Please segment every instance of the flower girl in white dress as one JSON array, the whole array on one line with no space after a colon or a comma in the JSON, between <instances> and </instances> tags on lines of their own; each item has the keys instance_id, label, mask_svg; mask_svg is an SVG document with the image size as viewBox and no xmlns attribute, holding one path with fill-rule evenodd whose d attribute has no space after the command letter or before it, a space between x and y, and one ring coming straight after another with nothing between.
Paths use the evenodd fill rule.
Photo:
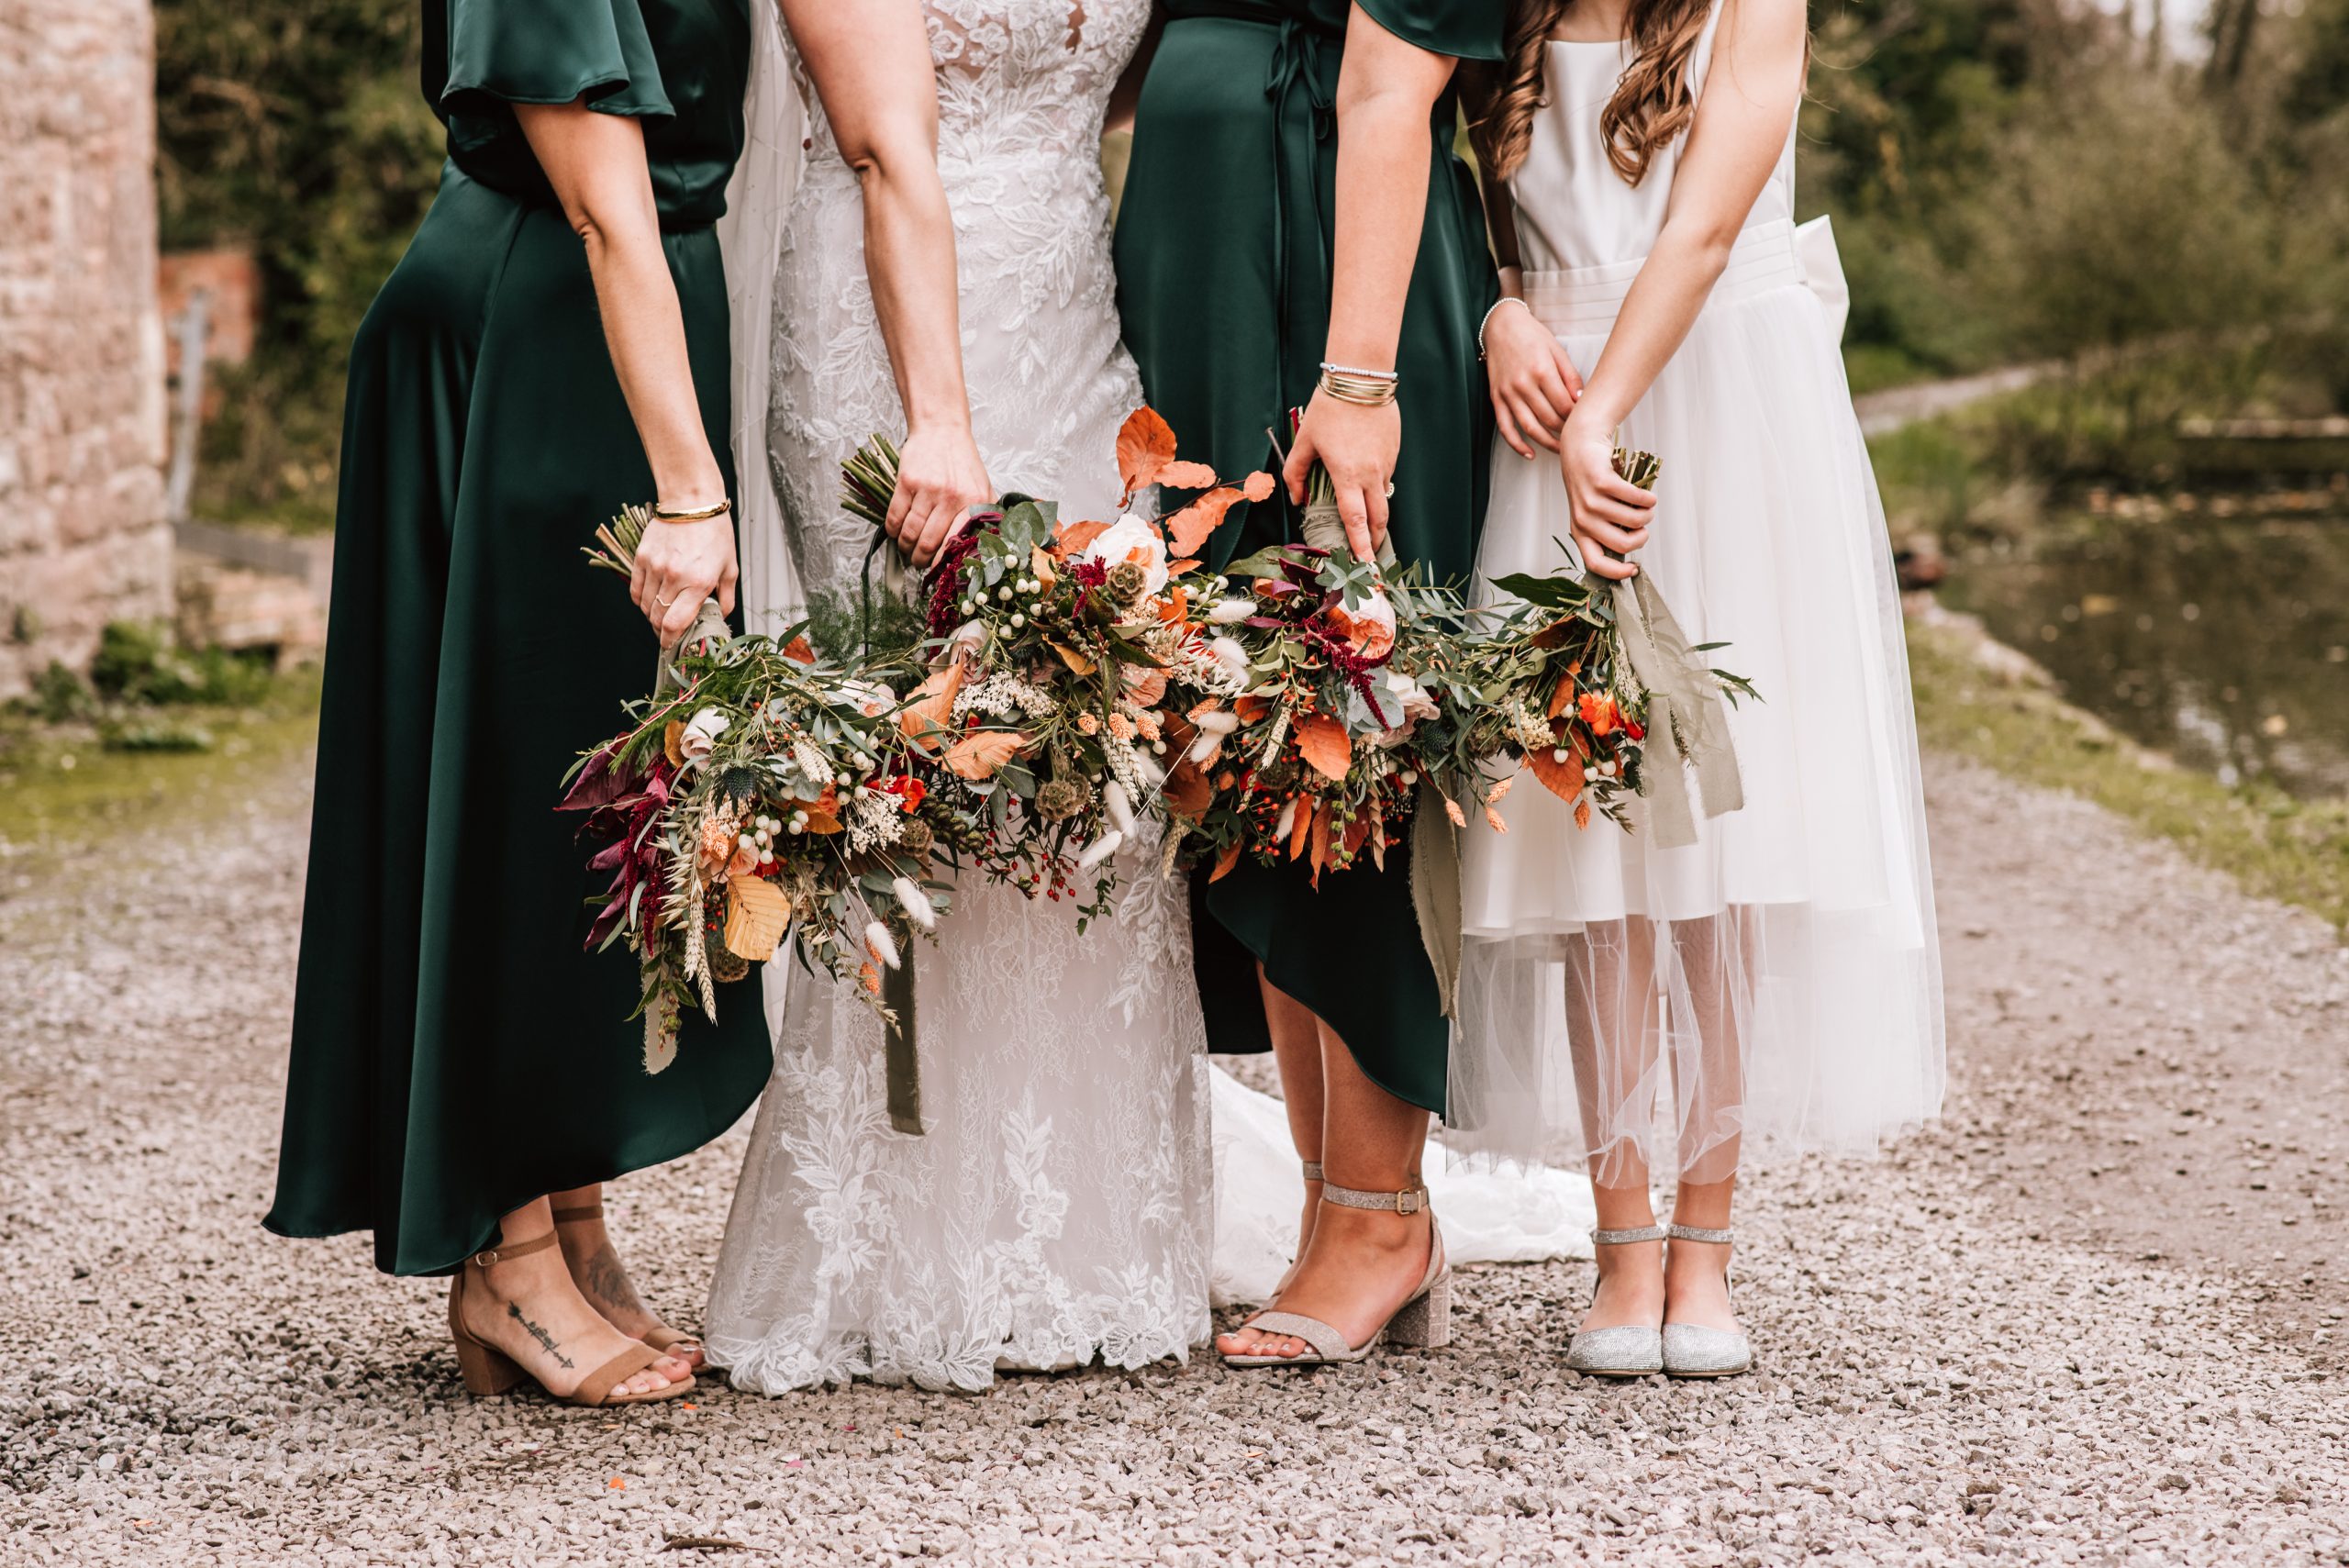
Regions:
<instances>
[{"instance_id":1,"label":"flower girl in white dress","mask_svg":"<svg viewBox=\"0 0 2349 1568\"><path fill-rule=\"evenodd\" d=\"M1939 967L1904 646L1883 515L1841 363L1825 253L1792 224L1793 131L1808 56L1804 0L1514 0L1509 50L1478 132L1507 272L1485 339L1501 432L1478 578L1554 570L1563 540L1600 577L1648 572L1694 642L1727 642L1712 658L1759 689L1729 717L1746 804L1698 826L1694 845L1665 849L1600 818L1578 830L1569 806L1528 782L1506 798L1507 837L1477 833L1466 849L1462 1010L1446 1139L1456 1148L1585 1162L1595 1187L1599 1284L1569 1362L1592 1373L1722 1375L1751 1364L1729 1297L1730 1210L1737 1174L1753 1158L1820 1150L1859 1153L1938 1113L1944 1083ZM1617 438L1662 461L1655 492L1629 485L1609 466ZM1657 1175L1675 1178L1668 1257L1649 1195Z\"/></svg>"}]
</instances>

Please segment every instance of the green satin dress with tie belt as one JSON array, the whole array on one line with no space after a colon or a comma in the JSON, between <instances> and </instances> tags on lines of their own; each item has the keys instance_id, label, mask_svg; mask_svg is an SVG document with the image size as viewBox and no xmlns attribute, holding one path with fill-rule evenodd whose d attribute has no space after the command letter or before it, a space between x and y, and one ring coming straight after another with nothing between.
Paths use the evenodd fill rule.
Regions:
<instances>
[{"instance_id":1,"label":"green satin dress with tie belt","mask_svg":"<svg viewBox=\"0 0 2349 1568\"><path fill-rule=\"evenodd\" d=\"M540 1196L671 1160L722 1134L756 1097L772 1063L756 980L720 989L718 1025L689 1018L675 1062L657 1077L643 1072L636 961L626 950L584 951L592 876L574 817L555 811L569 764L624 723L623 701L650 692L658 640L618 579L587 567L580 549L618 506L654 495L652 477L608 356L584 252L521 133L511 105L573 103L640 120L703 422L722 462L730 430L729 303L714 223L741 144L751 0L425 0L423 85L447 127L449 160L433 207L361 328L351 358L316 796L273 1230L298 1238L372 1229L378 1267L399 1274L445 1272L496 1237L500 1215Z\"/></svg>"},{"instance_id":2,"label":"green satin dress with tie belt","mask_svg":"<svg viewBox=\"0 0 2349 1568\"><path fill-rule=\"evenodd\" d=\"M1141 95L1115 248L1123 328L1152 403L1176 432L1182 454L1234 475L1274 462L1267 433L1311 396L1329 335L1336 151L1334 104L1350 0L1166 0L1167 24ZM1317 892L1301 865L1262 866L1246 858L1222 881L1193 883L1195 965L1213 1051L1248 1053L1270 1049L1255 969L1339 1032L1366 1076L1399 1097L1432 1111L1443 1109L1450 1029L1411 905L1406 855L1389 855L1387 868L1324 873ZM1427 206L1397 350L1403 436L1390 509L1391 536L1399 557L1464 587L1473 567L1486 487L1492 423L1475 336L1497 289L1474 180L1453 150L1457 99L1447 91L1430 118ZM1457 60L1498 60L1505 6L1500 0L1359 0L1372 22L1408 42ZM1283 498L1247 508L1210 543L1216 562L1297 536L1297 513Z\"/></svg>"}]
</instances>

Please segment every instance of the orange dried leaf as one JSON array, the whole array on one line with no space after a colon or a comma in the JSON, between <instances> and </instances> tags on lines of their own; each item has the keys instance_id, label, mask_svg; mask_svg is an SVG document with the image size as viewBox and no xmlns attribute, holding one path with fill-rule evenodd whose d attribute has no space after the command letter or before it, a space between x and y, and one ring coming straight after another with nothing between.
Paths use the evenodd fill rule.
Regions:
<instances>
[{"instance_id":1,"label":"orange dried leaf","mask_svg":"<svg viewBox=\"0 0 2349 1568\"><path fill-rule=\"evenodd\" d=\"M992 777L1019 751L1025 743L1025 737L1014 731L982 730L972 733L947 750L942 759L947 769L962 778L976 781Z\"/></svg>"},{"instance_id":2,"label":"orange dried leaf","mask_svg":"<svg viewBox=\"0 0 2349 1568\"><path fill-rule=\"evenodd\" d=\"M1219 858L1209 879L1210 883L1219 880L1226 875L1235 867L1241 851L1241 846L1236 842L1225 849Z\"/></svg>"},{"instance_id":3,"label":"orange dried leaf","mask_svg":"<svg viewBox=\"0 0 2349 1568\"><path fill-rule=\"evenodd\" d=\"M964 677L963 666L959 661L934 672L920 684L899 718L901 731L922 749L935 751L941 732L951 730L954 701L961 691Z\"/></svg>"},{"instance_id":4,"label":"orange dried leaf","mask_svg":"<svg viewBox=\"0 0 2349 1568\"><path fill-rule=\"evenodd\" d=\"M685 728L684 721L673 719L665 726L663 733L663 752L673 767L683 767L685 759L680 743Z\"/></svg>"},{"instance_id":5,"label":"orange dried leaf","mask_svg":"<svg viewBox=\"0 0 2349 1568\"><path fill-rule=\"evenodd\" d=\"M1205 464L1193 462L1169 462L1161 468L1155 476L1155 483L1171 489L1204 489L1217 484L1217 476L1213 469Z\"/></svg>"},{"instance_id":6,"label":"orange dried leaf","mask_svg":"<svg viewBox=\"0 0 2349 1568\"><path fill-rule=\"evenodd\" d=\"M800 663L813 665L817 661L817 655L804 634L795 637L783 650L784 656Z\"/></svg>"},{"instance_id":7,"label":"orange dried leaf","mask_svg":"<svg viewBox=\"0 0 2349 1568\"><path fill-rule=\"evenodd\" d=\"M1095 661L1076 650L1058 642L1052 642L1052 646L1071 671L1080 676L1090 675L1097 667Z\"/></svg>"},{"instance_id":8,"label":"orange dried leaf","mask_svg":"<svg viewBox=\"0 0 2349 1568\"><path fill-rule=\"evenodd\" d=\"M1332 807L1325 802L1314 815L1308 840L1311 883L1317 889L1319 873L1330 863Z\"/></svg>"},{"instance_id":9,"label":"orange dried leaf","mask_svg":"<svg viewBox=\"0 0 2349 1568\"><path fill-rule=\"evenodd\" d=\"M1318 772L1333 782L1343 782L1351 766L1351 743L1341 722L1327 714L1316 713L1301 717L1292 729L1301 756Z\"/></svg>"},{"instance_id":10,"label":"orange dried leaf","mask_svg":"<svg viewBox=\"0 0 2349 1568\"><path fill-rule=\"evenodd\" d=\"M1221 485L1167 517L1165 524L1173 552L1181 556L1192 556L1222 524L1230 506L1242 498L1242 492L1233 487Z\"/></svg>"},{"instance_id":11,"label":"orange dried leaf","mask_svg":"<svg viewBox=\"0 0 2349 1568\"><path fill-rule=\"evenodd\" d=\"M793 908L788 895L773 883L758 877L738 875L728 880L724 942L728 951L746 960L764 962L773 959L790 924Z\"/></svg>"},{"instance_id":12,"label":"orange dried leaf","mask_svg":"<svg viewBox=\"0 0 2349 1568\"><path fill-rule=\"evenodd\" d=\"M1269 699L1251 694L1242 694L1235 699L1233 711L1243 726L1257 723L1272 711L1272 705Z\"/></svg>"},{"instance_id":13,"label":"orange dried leaf","mask_svg":"<svg viewBox=\"0 0 2349 1568\"><path fill-rule=\"evenodd\" d=\"M1572 803L1581 795L1585 784L1585 771L1581 758L1570 750L1564 763L1556 761L1556 748L1536 748L1526 753L1526 766L1543 785L1563 800Z\"/></svg>"},{"instance_id":14,"label":"orange dried leaf","mask_svg":"<svg viewBox=\"0 0 2349 1568\"><path fill-rule=\"evenodd\" d=\"M1032 574L1049 590L1058 580L1052 556L1040 545L1031 550L1030 570Z\"/></svg>"},{"instance_id":15,"label":"orange dried leaf","mask_svg":"<svg viewBox=\"0 0 2349 1568\"><path fill-rule=\"evenodd\" d=\"M1163 418L1146 406L1129 415L1119 433L1116 449L1120 475L1128 496L1155 481L1162 469L1174 460L1177 443L1174 433Z\"/></svg>"},{"instance_id":16,"label":"orange dried leaf","mask_svg":"<svg viewBox=\"0 0 2349 1568\"><path fill-rule=\"evenodd\" d=\"M1258 471L1251 473L1241 484L1241 487L1243 497L1252 502L1262 502L1273 495L1276 482L1274 475L1266 471Z\"/></svg>"},{"instance_id":17,"label":"orange dried leaf","mask_svg":"<svg viewBox=\"0 0 2349 1568\"><path fill-rule=\"evenodd\" d=\"M1199 557L1186 557L1169 562L1168 568L1170 575L1178 576L1197 567L1202 563Z\"/></svg>"},{"instance_id":18,"label":"orange dried leaf","mask_svg":"<svg viewBox=\"0 0 2349 1568\"><path fill-rule=\"evenodd\" d=\"M1213 787L1202 765L1189 760L1186 756L1171 770L1161 790L1169 810L1177 816L1191 818L1202 817L1213 801Z\"/></svg>"},{"instance_id":19,"label":"orange dried leaf","mask_svg":"<svg viewBox=\"0 0 2349 1568\"><path fill-rule=\"evenodd\" d=\"M1547 706L1546 717L1553 719L1560 716L1575 700L1575 693L1574 683L1570 679L1561 681L1553 692Z\"/></svg>"},{"instance_id":20,"label":"orange dried leaf","mask_svg":"<svg viewBox=\"0 0 2349 1568\"><path fill-rule=\"evenodd\" d=\"M1062 525L1055 537L1064 554L1073 555L1082 550L1109 527L1108 523L1096 520L1085 520Z\"/></svg>"},{"instance_id":21,"label":"orange dried leaf","mask_svg":"<svg viewBox=\"0 0 2349 1568\"><path fill-rule=\"evenodd\" d=\"M1167 690L1168 678L1163 670L1136 666L1127 666L1124 678L1128 696L1137 706L1146 709L1153 707L1163 699Z\"/></svg>"},{"instance_id":22,"label":"orange dried leaf","mask_svg":"<svg viewBox=\"0 0 2349 1568\"><path fill-rule=\"evenodd\" d=\"M1294 814L1287 857L1294 862L1302 854L1308 840L1315 813L1310 797L1298 797L1297 804L1298 807Z\"/></svg>"}]
</instances>

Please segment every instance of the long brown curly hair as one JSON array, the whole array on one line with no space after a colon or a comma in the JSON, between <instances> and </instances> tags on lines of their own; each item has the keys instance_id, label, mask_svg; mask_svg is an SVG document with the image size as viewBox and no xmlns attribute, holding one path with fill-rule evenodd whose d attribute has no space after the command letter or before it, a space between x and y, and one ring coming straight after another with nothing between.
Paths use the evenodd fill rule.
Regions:
<instances>
[{"instance_id":1,"label":"long brown curly hair","mask_svg":"<svg viewBox=\"0 0 2349 1568\"><path fill-rule=\"evenodd\" d=\"M1687 128L1694 117L1695 97L1688 81L1689 64L1712 6L1712 0L1631 0L1625 24L1634 58L1599 117L1609 161L1626 183L1637 186L1646 174L1655 154ZM1478 157L1497 178L1506 179L1520 165L1529 148L1534 117L1543 102L1547 41L1572 9L1575 0L1511 0L1505 50L1486 112L1471 129Z\"/></svg>"}]
</instances>

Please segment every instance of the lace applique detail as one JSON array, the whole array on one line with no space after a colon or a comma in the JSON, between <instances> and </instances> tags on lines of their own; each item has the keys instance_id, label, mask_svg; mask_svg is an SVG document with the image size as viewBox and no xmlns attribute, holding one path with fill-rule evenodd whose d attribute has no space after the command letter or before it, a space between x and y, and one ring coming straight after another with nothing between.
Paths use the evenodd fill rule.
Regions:
<instances>
[{"instance_id":1,"label":"lace applique detail","mask_svg":"<svg viewBox=\"0 0 2349 1568\"><path fill-rule=\"evenodd\" d=\"M926 1136L896 1135L886 1119L880 1028L866 1010L796 973L713 1289L706 1344L740 1386L774 1392L863 1376L937 1389L985 1389L998 1367L1056 1368L1100 1359L1126 1369L1186 1352L1207 1336L1212 1184L1208 1078L1184 891L1147 843L1129 852L1120 912L1080 935L1070 908L1000 888L963 889L936 946L915 945ZM929 0L928 17L941 94L940 166L955 216L965 369L980 449L997 486L1054 495L1096 517L1115 503L1115 431L1141 397L1138 374L1119 342L1099 141L1108 96L1147 22L1146 0ZM836 506L838 462L872 433L899 433L903 419L863 266L861 195L819 112L812 110L810 161L794 198L777 281L769 437L790 551L809 591L853 589L870 536ZM970 699L1016 706L1019 691L989 684Z\"/></svg>"}]
</instances>

